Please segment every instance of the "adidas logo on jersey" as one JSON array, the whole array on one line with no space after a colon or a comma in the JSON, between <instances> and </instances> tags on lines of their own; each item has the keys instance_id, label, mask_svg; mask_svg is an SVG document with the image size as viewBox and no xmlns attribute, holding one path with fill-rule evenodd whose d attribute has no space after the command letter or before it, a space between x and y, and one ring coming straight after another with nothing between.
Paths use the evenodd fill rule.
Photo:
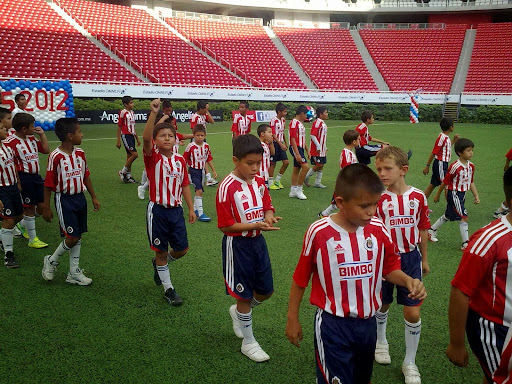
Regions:
<instances>
[{"instance_id":1,"label":"adidas logo on jersey","mask_svg":"<svg viewBox=\"0 0 512 384\"><path fill-rule=\"evenodd\" d=\"M344 252L344 248L340 245L342 244L337 244L337 245L334 249L335 252Z\"/></svg>"},{"instance_id":2,"label":"adidas logo on jersey","mask_svg":"<svg viewBox=\"0 0 512 384\"><path fill-rule=\"evenodd\" d=\"M241 197L241 201L247 201L248 199L248 197L244 194L242 194Z\"/></svg>"}]
</instances>

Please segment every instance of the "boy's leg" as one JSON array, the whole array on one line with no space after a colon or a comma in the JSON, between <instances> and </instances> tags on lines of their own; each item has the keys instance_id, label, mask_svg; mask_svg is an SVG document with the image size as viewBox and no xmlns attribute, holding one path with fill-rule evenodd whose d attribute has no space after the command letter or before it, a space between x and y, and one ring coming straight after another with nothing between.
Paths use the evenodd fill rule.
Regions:
<instances>
[{"instance_id":1,"label":"boy's leg","mask_svg":"<svg viewBox=\"0 0 512 384\"><path fill-rule=\"evenodd\" d=\"M305 177L309 169L309 168L308 164L304 162L304 163L301 164L300 172L298 175L297 187L296 192L296 196L298 199L305 200L307 199L303 192L303 186Z\"/></svg>"},{"instance_id":2,"label":"boy's leg","mask_svg":"<svg viewBox=\"0 0 512 384\"><path fill-rule=\"evenodd\" d=\"M377 333L376 334L375 361L380 364L384 365L391 364L391 358L389 354L389 345L386 336L388 313L391 304L393 300L394 285L386 281L383 281L382 286L382 307L377 311L375 316L376 320Z\"/></svg>"},{"instance_id":3,"label":"boy's leg","mask_svg":"<svg viewBox=\"0 0 512 384\"><path fill-rule=\"evenodd\" d=\"M431 194L435 188L436 187L431 184L429 184L425 190L424 193L427 199L428 199Z\"/></svg>"},{"instance_id":4,"label":"boy's leg","mask_svg":"<svg viewBox=\"0 0 512 384\"><path fill-rule=\"evenodd\" d=\"M16 219L12 218L2 217L2 226L0 232L0 238L2 245L4 253L4 262L7 268L13 269L19 267L18 263L15 261L13 249L13 229L16 222L20 220L20 215ZM4 211L5 213L5 206Z\"/></svg>"},{"instance_id":5,"label":"boy's leg","mask_svg":"<svg viewBox=\"0 0 512 384\"><path fill-rule=\"evenodd\" d=\"M403 366L410 364L415 364L415 359L419 343L421 332L421 327L420 306L404 306L403 308L405 327L405 332L406 354L403 362Z\"/></svg>"},{"instance_id":6,"label":"boy's leg","mask_svg":"<svg viewBox=\"0 0 512 384\"><path fill-rule=\"evenodd\" d=\"M462 244L461 249L463 250L466 248L469 241L468 217L463 217L465 218L462 218L459 224L459 227L462 240Z\"/></svg>"},{"instance_id":7,"label":"boy's leg","mask_svg":"<svg viewBox=\"0 0 512 384\"><path fill-rule=\"evenodd\" d=\"M294 165L291 178L291 186L290 190L289 197L296 197L297 189L298 187L299 173L301 169L300 166L298 167Z\"/></svg>"},{"instance_id":8,"label":"boy's leg","mask_svg":"<svg viewBox=\"0 0 512 384\"><path fill-rule=\"evenodd\" d=\"M316 178L315 182L314 187L321 188L326 188L321 182L323 174L323 169L324 165L322 164L318 164L315 166L316 170Z\"/></svg>"}]
</instances>

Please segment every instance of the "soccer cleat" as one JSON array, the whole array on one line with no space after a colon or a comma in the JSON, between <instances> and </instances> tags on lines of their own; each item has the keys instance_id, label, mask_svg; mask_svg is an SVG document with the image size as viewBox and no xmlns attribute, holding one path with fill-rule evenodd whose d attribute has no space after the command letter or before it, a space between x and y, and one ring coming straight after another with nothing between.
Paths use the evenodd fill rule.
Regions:
<instances>
[{"instance_id":1,"label":"soccer cleat","mask_svg":"<svg viewBox=\"0 0 512 384\"><path fill-rule=\"evenodd\" d=\"M413 152L410 148L407 153L408 160L409 159L412 157L413 153Z\"/></svg>"},{"instance_id":2,"label":"soccer cleat","mask_svg":"<svg viewBox=\"0 0 512 384\"><path fill-rule=\"evenodd\" d=\"M297 197L297 193L295 189L291 189L289 195L290 198L293 198Z\"/></svg>"},{"instance_id":3,"label":"soccer cleat","mask_svg":"<svg viewBox=\"0 0 512 384\"><path fill-rule=\"evenodd\" d=\"M461 246L461 250L463 251L467 248L468 244L468 241L464 241L466 242L463 242Z\"/></svg>"},{"instance_id":4,"label":"soccer cleat","mask_svg":"<svg viewBox=\"0 0 512 384\"><path fill-rule=\"evenodd\" d=\"M320 183L315 183L313 186L313 187L323 189L327 188L326 186Z\"/></svg>"},{"instance_id":5,"label":"soccer cleat","mask_svg":"<svg viewBox=\"0 0 512 384\"><path fill-rule=\"evenodd\" d=\"M417 367L414 363L410 363L402 366L402 371L404 375L405 381L406 384L421 384L421 376Z\"/></svg>"},{"instance_id":6,"label":"soccer cleat","mask_svg":"<svg viewBox=\"0 0 512 384\"><path fill-rule=\"evenodd\" d=\"M84 271L78 268L74 273L68 272L67 278L66 279L66 283L70 284L74 284L82 286L87 286L91 284L92 283L92 279L84 275Z\"/></svg>"},{"instance_id":7,"label":"soccer cleat","mask_svg":"<svg viewBox=\"0 0 512 384\"><path fill-rule=\"evenodd\" d=\"M154 281L157 286L163 285L162 284L162 282L159 276L157 269L156 263L156 259L154 258L152 258L152 263L154 270Z\"/></svg>"},{"instance_id":8,"label":"soccer cleat","mask_svg":"<svg viewBox=\"0 0 512 384\"><path fill-rule=\"evenodd\" d=\"M284 189L284 188L283 184L279 181L280 182L275 182L278 184L280 189Z\"/></svg>"},{"instance_id":9,"label":"soccer cleat","mask_svg":"<svg viewBox=\"0 0 512 384\"><path fill-rule=\"evenodd\" d=\"M18 229L17 225L16 225L13 230L13 237L16 238L21 238L22 236L22 232Z\"/></svg>"},{"instance_id":10,"label":"soccer cleat","mask_svg":"<svg viewBox=\"0 0 512 384\"><path fill-rule=\"evenodd\" d=\"M125 179L126 181L124 182L129 183L137 183L137 182L131 175L129 177L128 175Z\"/></svg>"},{"instance_id":11,"label":"soccer cleat","mask_svg":"<svg viewBox=\"0 0 512 384\"><path fill-rule=\"evenodd\" d=\"M278 184L279 183L273 182L269 187L270 190L279 190L280 188Z\"/></svg>"},{"instance_id":12,"label":"soccer cleat","mask_svg":"<svg viewBox=\"0 0 512 384\"><path fill-rule=\"evenodd\" d=\"M6 267L10 269L14 269L19 267L18 263L16 262L14 257L14 253L9 251L9 252L6 253L4 257L4 263Z\"/></svg>"},{"instance_id":13,"label":"soccer cleat","mask_svg":"<svg viewBox=\"0 0 512 384\"><path fill-rule=\"evenodd\" d=\"M310 185L309 180L308 178L307 178L305 179L303 184L308 187L312 186Z\"/></svg>"},{"instance_id":14,"label":"soccer cleat","mask_svg":"<svg viewBox=\"0 0 512 384\"><path fill-rule=\"evenodd\" d=\"M391 359L389 353L389 344L385 343L387 344L377 342L376 344L375 355L375 361L380 364L385 365L391 364Z\"/></svg>"},{"instance_id":15,"label":"soccer cleat","mask_svg":"<svg viewBox=\"0 0 512 384\"><path fill-rule=\"evenodd\" d=\"M25 239L29 239L29 236L27 231L26 228L19 223L16 224L16 229L20 232L20 236L17 237L24 237Z\"/></svg>"},{"instance_id":16,"label":"soccer cleat","mask_svg":"<svg viewBox=\"0 0 512 384\"><path fill-rule=\"evenodd\" d=\"M324 215L323 212L318 212L317 216L318 216L319 219L321 219L329 216Z\"/></svg>"},{"instance_id":17,"label":"soccer cleat","mask_svg":"<svg viewBox=\"0 0 512 384\"><path fill-rule=\"evenodd\" d=\"M199 217L198 211L196 209L194 212L197 218L198 217Z\"/></svg>"},{"instance_id":18,"label":"soccer cleat","mask_svg":"<svg viewBox=\"0 0 512 384\"><path fill-rule=\"evenodd\" d=\"M204 222L208 222L211 221L211 218L206 215L204 213L198 217L198 221Z\"/></svg>"},{"instance_id":19,"label":"soccer cleat","mask_svg":"<svg viewBox=\"0 0 512 384\"><path fill-rule=\"evenodd\" d=\"M206 186L213 186L218 184L219 182L217 180L213 179L209 179L208 181L207 179Z\"/></svg>"},{"instance_id":20,"label":"soccer cleat","mask_svg":"<svg viewBox=\"0 0 512 384\"><path fill-rule=\"evenodd\" d=\"M145 187L141 185L140 184L137 188L137 194L139 199L144 200L145 198Z\"/></svg>"},{"instance_id":21,"label":"soccer cleat","mask_svg":"<svg viewBox=\"0 0 512 384\"><path fill-rule=\"evenodd\" d=\"M304 194L302 190L298 190L300 191L296 192L296 196L294 196L301 200L307 200L307 196Z\"/></svg>"},{"instance_id":22,"label":"soccer cleat","mask_svg":"<svg viewBox=\"0 0 512 384\"><path fill-rule=\"evenodd\" d=\"M236 336L241 339L244 337L241 328L241 326L236 314L236 304L233 304L229 309L229 311L232 321L233 330Z\"/></svg>"},{"instance_id":23,"label":"soccer cleat","mask_svg":"<svg viewBox=\"0 0 512 384\"><path fill-rule=\"evenodd\" d=\"M247 344L243 343L242 342L241 351L241 352L252 360L256 362L261 362L268 361L270 358L268 354L263 351L263 350L257 341L252 342Z\"/></svg>"},{"instance_id":24,"label":"soccer cleat","mask_svg":"<svg viewBox=\"0 0 512 384\"><path fill-rule=\"evenodd\" d=\"M506 216L509 212L509 210L505 210L507 211L498 211L494 212L493 216L494 216L495 219L499 219L503 217L504 216Z\"/></svg>"},{"instance_id":25,"label":"soccer cleat","mask_svg":"<svg viewBox=\"0 0 512 384\"><path fill-rule=\"evenodd\" d=\"M431 228L429 229L428 230L428 237L431 242L438 242L437 233L437 231Z\"/></svg>"},{"instance_id":26,"label":"soccer cleat","mask_svg":"<svg viewBox=\"0 0 512 384\"><path fill-rule=\"evenodd\" d=\"M43 279L47 281L52 281L54 277L54 274L57 268L58 263L53 263L50 261L51 255L48 255L44 257L43 265L42 274Z\"/></svg>"},{"instance_id":27,"label":"soccer cleat","mask_svg":"<svg viewBox=\"0 0 512 384\"><path fill-rule=\"evenodd\" d=\"M121 169L118 173L120 178L122 182L126 183L127 182L126 179L126 174L123 173Z\"/></svg>"},{"instance_id":28,"label":"soccer cleat","mask_svg":"<svg viewBox=\"0 0 512 384\"><path fill-rule=\"evenodd\" d=\"M37 249L48 247L48 244L42 241L37 237L35 237L33 241L29 241L28 244L29 247Z\"/></svg>"},{"instance_id":29,"label":"soccer cleat","mask_svg":"<svg viewBox=\"0 0 512 384\"><path fill-rule=\"evenodd\" d=\"M163 297L167 300L170 305L175 306L179 306L183 304L183 299L179 296L174 288L170 288L168 289L167 289Z\"/></svg>"}]
</instances>

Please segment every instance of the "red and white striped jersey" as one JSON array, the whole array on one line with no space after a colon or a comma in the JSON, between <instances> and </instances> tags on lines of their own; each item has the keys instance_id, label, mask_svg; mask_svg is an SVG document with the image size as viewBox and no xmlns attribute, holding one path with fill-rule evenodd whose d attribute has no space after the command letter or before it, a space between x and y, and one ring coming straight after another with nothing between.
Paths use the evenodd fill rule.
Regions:
<instances>
[{"instance_id":1,"label":"red and white striped jersey","mask_svg":"<svg viewBox=\"0 0 512 384\"><path fill-rule=\"evenodd\" d=\"M412 252L416 247L420 240L420 230L430 229L429 211L426 197L423 192L411 186L404 194L398 195L387 190L383 192L376 211L376 216L383 221L393 241L396 245L400 253Z\"/></svg>"},{"instance_id":2,"label":"red and white striped jersey","mask_svg":"<svg viewBox=\"0 0 512 384\"><path fill-rule=\"evenodd\" d=\"M202 125L206 127L207 122L206 119L206 115L200 115L196 113L194 113L191 118L190 121L190 125L192 130L197 124Z\"/></svg>"},{"instance_id":3,"label":"red and white striped jersey","mask_svg":"<svg viewBox=\"0 0 512 384\"><path fill-rule=\"evenodd\" d=\"M216 207L218 219L218 228L228 227L237 223L253 223L263 221L265 212L270 210L274 211L272 204L270 195L264 181L261 177L256 176L249 184L231 173L224 178L218 189L216 199ZM224 233L229 236L233 236L254 237L260 234L261 230L253 230L244 232L230 233Z\"/></svg>"},{"instance_id":4,"label":"red and white striped jersey","mask_svg":"<svg viewBox=\"0 0 512 384\"><path fill-rule=\"evenodd\" d=\"M205 142L200 146L194 142L190 142L187 146L183 156L186 162L191 168L198 169L203 169L206 167L206 163L213 160L210 149L209 145Z\"/></svg>"},{"instance_id":5,"label":"red and white striped jersey","mask_svg":"<svg viewBox=\"0 0 512 384\"><path fill-rule=\"evenodd\" d=\"M269 178L270 156L271 157L270 149L268 144L264 142L261 142L263 149L264 153L263 151L262 163L261 161L259 176L263 178L267 182Z\"/></svg>"},{"instance_id":6,"label":"red and white striped jersey","mask_svg":"<svg viewBox=\"0 0 512 384\"><path fill-rule=\"evenodd\" d=\"M510 327L512 323L512 226L505 216L480 229L471 236L469 243L463 255L457 271L451 285L456 287L469 297L469 307L475 312L486 319L495 323Z\"/></svg>"},{"instance_id":7,"label":"red and white striped jersey","mask_svg":"<svg viewBox=\"0 0 512 384\"><path fill-rule=\"evenodd\" d=\"M231 131L237 134L238 135L242 135L249 134L251 131L251 122L250 118L246 115L247 116L243 116L239 113L238 113L236 114L235 114L232 126Z\"/></svg>"},{"instance_id":8,"label":"red and white striped jersey","mask_svg":"<svg viewBox=\"0 0 512 384\"><path fill-rule=\"evenodd\" d=\"M449 165L447 173L443 181L443 183L447 185L447 189L461 192L465 192L469 190L474 177L475 168L474 164L468 161L466 167L458 160Z\"/></svg>"},{"instance_id":9,"label":"red and white striped jersey","mask_svg":"<svg viewBox=\"0 0 512 384\"><path fill-rule=\"evenodd\" d=\"M272 134L276 136L277 140L283 143L285 142L284 134L285 126L285 118L277 119L279 118L275 117L270 121L270 126L272 130Z\"/></svg>"},{"instance_id":10,"label":"red and white striped jersey","mask_svg":"<svg viewBox=\"0 0 512 384\"><path fill-rule=\"evenodd\" d=\"M327 133L327 126L323 120L319 118L317 118L312 125L311 132L311 136L315 136L318 141L320 145L320 149L319 150L312 140L311 142L310 148L311 152L311 156L325 157L327 149L326 145Z\"/></svg>"},{"instance_id":11,"label":"red and white striped jersey","mask_svg":"<svg viewBox=\"0 0 512 384\"><path fill-rule=\"evenodd\" d=\"M184 158L178 154L174 154L170 157L163 156L157 149L153 148L150 155L144 154L144 162L149 182L149 193L150 201L165 207L175 207L182 205L182 188L189 185L189 179Z\"/></svg>"},{"instance_id":12,"label":"red and white striped jersey","mask_svg":"<svg viewBox=\"0 0 512 384\"><path fill-rule=\"evenodd\" d=\"M183 135L177 132L176 133L176 138L175 143L173 147L173 153L178 154L179 154L179 151L180 143L183 139Z\"/></svg>"},{"instance_id":13,"label":"red and white striped jersey","mask_svg":"<svg viewBox=\"0 0 512 384\"><path fill-rule=\"evenodd\" d=\"M302 252L293 277L294 281L301 287L307 287L312 274L312 283L310 303L329 313L341 317L371 318L381 306L381 297L382 277L400 268L400 256L383 224L379 219L373 218L369 225L358 228L355 233L349 233L332 221L330 216L317 221L310 226L305 234Z\"/></svg>"},{"instance_id":14,"label":"red and white striped jersey","mask_svg":"<svg viewBox=\"0 0 512 384\"><path fill-rule=\"evenodd\" d=\"M125 134L123 135L130 134L135 135L135 116L133 110L127 111L129 110L123 109L119 114L118 125L121 129L121 134Z\"/></svg>"},{"instance_id":15,"label":"red and white striped jersey","mask_svg":"<svg viewBox=\"0 0 512 384\"><path fill-rule=\"evenodd\" d=\"M451 159L451 141L448 135L442 132L441 132L437 138L432 152L437 160L445 162L449 162Z\"/></svg>"},{"instance_id":16,"label":"red and white striped jersey","mask_svg":"<svg viewBox=\"0 0 512 384\"><path fill-rule=\"evenodd\" d=\"M41 142L33 135L27 135L24 140L16 135L11 135L4 140L4 144L10 147L14 152L17 171L32 174L38 174L40 170L38 153L43 151Z\"/></svg>"},{"instance_id":17,"label":"red and white striped jersey","mask_svg":"<svg viewBox=\"0 0 512 384\"><path fill-rule=\"evenodd\" d=\"M357 158L354 152L346 148L344 148L341 153L340 156L340 169L342 169L348 165L358 163Z\"/></svg>"},{"instance_id":18,"label":"red and white striped jersey","mask_svg":"<svg viewBox=\"0 0 512 384\"><path fill-rule=\"evenodd\" d=\"M17 131L13 128L9 128L11 129L8 129L7 133L7 137L8 137L15 134L16 132Z\"/></svg>"},{"instance_id":19,"label":"red and white striped jersey","mask_svg":"<svg viewBox=\"0 0 512 384\"><path fill-rule=\"evenodd\" d=\"M503 347L498 367L493 374L492 379L493 384L512 384L512 328L509 328Z\"/></svg>"},{"instance_id":20,"label":"red and white striped jersey","mask_svg":"<svg viewBox=\"0 0 512 384\"><path fill-rule=\"evenodd\" d=\"M84 181L90 174L87 165L84 151L80 148L74 148L71 155L67 154L57 147L54 151L52 151L48 158L47 172L45 178L44 186L51 188L54 192L72 195L82 193L86 190Z\"/></svg>"},{"instance_id":21,"label":"red and white striped jersey","mask_svg":"<svg viewBox=\"0 0 512 384\"><path fill-rule=\"evenodd\" d=\"M0 186L9 186L17 184L17 176L15 162L15 156L13 150L2 142L0 145Z\"/></svg>"},{"instance_id":22,"label":"red and white striped jersey","mask_svg":"<svg viewBox=\"0 0 512 384\"><path fill-rule=\"evenodd\" d=\"M356 131L359 132L360 136L360 147L363 147L368 144L368 142L372 140L372 136L369 133L369 132L368 128L365 123L361 123L356 127Z\"/></svg>"},{"instance_id":23,"label":"red and white striped jersey","mask_svg":"<svg viewBox=\"0 0 512 384\"><path fill-rule=\"evenodd\" d=\"M289 139L290 137L289 143L291 146L291 137L295 138L297 146L303 148L305 148L306 140L306 131L304 126L303 123L298 120L294 118L290 123L289 128Z\"/></svg>"}]
</instances>

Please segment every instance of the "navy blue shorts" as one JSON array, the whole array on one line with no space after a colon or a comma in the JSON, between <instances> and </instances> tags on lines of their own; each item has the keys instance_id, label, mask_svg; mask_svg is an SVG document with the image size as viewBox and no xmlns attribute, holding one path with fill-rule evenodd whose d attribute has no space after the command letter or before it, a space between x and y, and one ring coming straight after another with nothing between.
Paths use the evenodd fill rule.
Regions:
<instances>
[{"instance_id":1,"label":"navy blue shorts","mask_svg":"<svg viewBox=\"0 0 512 384\"><path fill-rule=\"evenodd\" d=\"M293 165L294 163L294 167L301 168L302 164L308 163L305 156L304 153L304 148L300 147L297 147L299 154L301 158L301 163L298 163L296 160L292 145L291 147L290 145L289 150L294 160Z\"/></svg>"},{"instance_id":2,"label":"navy blue shorts","mask_svg":"<svg viewBox=\"0 0 512 384\"><path fill-rule=\"evenodd\" d=\"M0 201L2 201L4 208L0 213L0 218L13 218L19 216L23 214L23 210L22 199L20 192L17 185L12 185L10 186L4 186L0 187Z\"/></svg>"},{"instance_id":3,"label":"navy blue shorts","mask_svg":"<svg viewBox=\"0 0 512 384\"><path fill-rule=\"evenodd\" d=\"M312 165L323 164L321 165L326 164L326 157L324 156L311 156L311 157L310 161Z\"/></svg>"},{"instance_id":4,"label":"navy blue shorts","mask_svg":"<svg viewBox=\"0 0 512 384\"><path fill-rule=\"evenodd\" d=\"M19 176L20 182L22 189L21 194L24 207L31 207L44 202L44 181L39 174L30 174L22 172L18 172Z\"/></svg>"},{"instance_id":5,"label":"navy blue shorts","mask_svg":"<svg viewBox=\"0 0 512 384\"><path fill-rule=\"evenodd\" d=\"M200 169L196 169L191 167L189 167L189 172L191 183L193 183L196 191L199 190L203 190L204 192L203 183L205 179L205 171Z\"/></svg>"},{"instance_id":6,"label":"navy blue shorts","mask_svg":"<svg viewBox=\"0 0 512 384\"><path fill-rule=\"evenodd\" d=\"M87 202L84 194L82 193L71 195L60 193L55 193L54 200L57 214L59 219L61 237L80 238L83 233L87 232Z\"/></svg>"},{"instance_id":7,"label":"navy blue shorts","mask_svg":"<svg viewBox=\"0 0 512 384\"><path fill-rule=\"evenodd\" d=\"M448 168L448 162L440 161L438 159L434 159L433 163L432 164L432 174L430 184L436 187L441 185L446 175Z\"/></svg>"},{"instance_id":8,"label":"navy blue shorts","mask_svg":"<svg viewBox=\"0 0 512 384\"><path fill-rule=\"evenodd\" d=\"M401 253L401 270L410 277L422 280L422 256L417 247L415 250L405 253ZM396 286L397 290L397 303L406 306L418 306L422 304L422 300L416 300L408 297L409 293L410 293L407 288L400 286ZM383 281L382 286L382 304L391 304L393 301L393 293L395 285L386 281Z\"/></svg>"},{"instance_id":9,"label":"navy blue shorts","mask_svg":"<svg viewBox=\"0 0 512 384\"><path fill-rule=\"evenodd\" d=\"M375 316L367 319L338 317L318 309L315 315L314 328L314 339L317 379L318 384L346 383L361 384L368 384L371 380L376 342L376 323Z\"/></svg>"},{"instance_id":10,"label":"navy blue shorts","mask_svg":"<svg viewBox=\"0 0 512 384\"><path fill-rule=\"evenodd\" d=\"M135 138L133 134L125 134L127 135L122 134L121 137L123 143L127 154L130 154L132 152L137 152L137 150L135 144Z\"/></svg>"},{"instance_id":11,"label":"navy blue shorts","mask_svg":"<svg viewBox=\"0 0 512 384\"><path fill-rule=\"evenodd\" d=\"M464 205L466 192L461 192L457 191L447 190L447 207L445 212L445 216L451 221L459 221L463 218L467 217L467 212Z\"/></svg>"},{"instance_id":12,"label":"navy blue shorts","mask_svg":"<svg viewBox=\"0 0 512 384\"><path fill-rule=\"evenodd\" d=\"M355 150L357 159L359 163L367 165L371 163L371 157L375 156L377 152L381 149L382 149L382 145L366 145L363 147L356 147Z\"/></svg>"},{"instance_id":13,"label":"navy blue shorts","mask_svg":"<svg viewBox=\"0 0 512 384\"><path fill-rule=\"evenodd\" d=\"M223 271L227 293L236 299L247 300L251 300L254 292L261 295L268 295L274 292L273 281L271 265L267 247L264 237L261 234L255 237L229 236L224 235L222 242L222 249Z\"/></svg>"},{"instance_id":14,"label":"navy blue shorts","mask_svg":"<svg viewBox=\"0 0 512 384\"><path fill-rule=\"evenodd\" d=\"M275 164L276 162L281 161L288 160L288 158L285 150L282 149L278 143L274 141L273 143L274 145L275 152L273 156L271 154L270 161L270 162Z\"/></svg>"},{"instance_id":15,"label":"navy blue shorts","mask_svg":"<svg viewBox=\"0 0 512 384\"><path fill-rule=\"evenodd\" d=\"M468 312L466 327L466 332L469 344L473 352L478 359L488 383L492 383L492 376L498 367L506 336L509 328L505 326L489 321L470 309Z\"/></svg>"},{"instance_id":16,"label":"navy blue shorts","mask_svg":"<svg viewBox=\"0 0 512 384\"><path fill-rule=\"evenodd\" d=\"M183 215L183 209L181 206L168 208L150 201L147 208L147 233L150 246L152 250L167 252L169 246L176 252L184 251L188 249L188 242L184 216Z\"/></svg>"}]
</instances>

